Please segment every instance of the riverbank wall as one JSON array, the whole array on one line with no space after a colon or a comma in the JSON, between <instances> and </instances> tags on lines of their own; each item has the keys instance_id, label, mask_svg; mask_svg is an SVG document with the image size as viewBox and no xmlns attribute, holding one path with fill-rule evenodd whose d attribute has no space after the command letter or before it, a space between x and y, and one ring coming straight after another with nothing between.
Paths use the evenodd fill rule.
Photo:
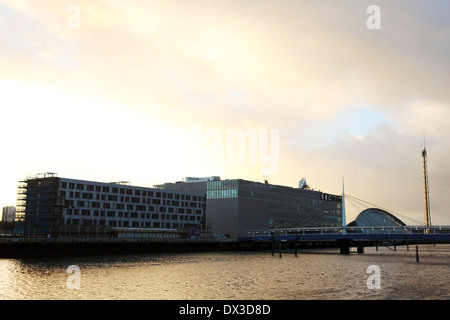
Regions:
<instances>
[{"instance_id":1,"label":"riverbank wall","mask_svg":"<svg viewBox=\"0 0 450 320\"><path fill-rule=\"evenodd\" d=\"M27 241L10 241L0 242L0 258L34 258L57 257L105 255L141 254L162 253L193 252L222 251L243 250L252 249L252 246L247 245L234 241L192 241L188 240L184 241L170 241L166 240L156 241L83 241L37 241L31 239Z\"/></svg>"}]
</instances>

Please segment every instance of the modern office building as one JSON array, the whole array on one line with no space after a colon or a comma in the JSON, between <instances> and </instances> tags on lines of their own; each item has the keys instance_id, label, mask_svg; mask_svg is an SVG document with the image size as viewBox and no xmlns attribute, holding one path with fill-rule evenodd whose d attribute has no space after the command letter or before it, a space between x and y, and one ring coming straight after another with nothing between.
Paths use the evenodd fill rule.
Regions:
<instances>
[{"instance_id":1,"label":"modern office building","mask_svg":"<svg viewBox=\"0 0 450 320\"><path fill-rule=\"evenodd\" d=\"M62 178L50 173L46 173L27 178L19 185L16 220L16 232L22 233L26 236L70 237L184 237L199 236L205 227L205 196L190 192L132 186L124 182L108 183Z\"/></svg>"},{"instance_id":2,"label":"modern office building","mask_svg":"<svg viewBox=\"0 0 450 320\"><path fill-rule=\"evenodd\" d=\"M310 189L303 180L298 188L289 187L238 179L222 180L218 177L210 177L208 178L187 178L183 181L172 183L165 183L154 187L166 190L175 190L195 192L202 196L206 196L206 232L213 234L223 234L228 235L233 239L245 234L245 230L308 227L340 227L342 223L342 196L328 194Z\"/></svg>"}]
</instances>

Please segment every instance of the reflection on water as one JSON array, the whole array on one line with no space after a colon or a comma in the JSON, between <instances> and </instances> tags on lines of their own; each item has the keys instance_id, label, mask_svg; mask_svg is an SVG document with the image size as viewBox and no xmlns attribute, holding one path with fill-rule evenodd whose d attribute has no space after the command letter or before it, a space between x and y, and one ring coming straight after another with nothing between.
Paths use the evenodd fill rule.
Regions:
<instances>
[{"instance_id":1,"label":"reflection on water","mask_svg":"<svg viewBox=\"0 0 450 320\"><path fill-rule=\"evenodd\" d=\"M272 256L270 252L232 252L140 255L39 259L0 259L0 299L164 299L194 299L198 300L221 299L231 300L240 299L258 300L353 299L450 299L450 245L420 245L420 263L415 260L415 248L397 247L397 251L382 247L377 251L373 248L366 248L364 254L341 255L335 250L323 250L301 251L298 256L285 252L280 260L279 255ZM373 273L367 273L367 267L377 265L380 269L380 289L368 289L367 280ZM67 273L67 268L73 264L80 268L80 289L71 289L67 279L75 274Z\"/></svg>"}]
</instances>

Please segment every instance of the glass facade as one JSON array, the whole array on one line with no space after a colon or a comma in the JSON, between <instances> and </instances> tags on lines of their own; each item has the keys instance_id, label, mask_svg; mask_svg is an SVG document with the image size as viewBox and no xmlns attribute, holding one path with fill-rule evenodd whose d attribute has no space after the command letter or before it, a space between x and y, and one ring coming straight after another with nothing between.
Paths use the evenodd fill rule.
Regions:
<instances>
[{"instance_id":1,"label":"glass facade","mask_svg":"<svg viewBox=\"0 0 450 320\"><path fill-rule=\"evenodd\" d=\"M238 194L239 180L223 180L219 181L212 181L207 183L207 191L206 193L207 199L223 199L238 198Z\"/></svg>"},{"instance_id":2,"label":"glass facade","mask_svg":"<svg viewBox=\"0 0 450 320\"><path fill-rule=\"evenodd\" d=\"M168 189L195 190L206 195L206 215L207 231L214 234L226 234L235 239L246 230L257 229L311 227L340 227L342 222L342 197L307 189L301 189L255 182L239 179L215 181L171 184L167 183L161 186Z\"/></svg>"},{"instance_id":3,"label":"glass facade","mask_svg":"<svg viewBox=\"0 0 450 320\"><path fill-rule=\"evenodd\" d=\"M401 227L407 225L399 219L393 215L381 209L375 208L369 208L362 211L354 221L348 224L348 226L369 227Z\"/></svg>"}]
</instances>

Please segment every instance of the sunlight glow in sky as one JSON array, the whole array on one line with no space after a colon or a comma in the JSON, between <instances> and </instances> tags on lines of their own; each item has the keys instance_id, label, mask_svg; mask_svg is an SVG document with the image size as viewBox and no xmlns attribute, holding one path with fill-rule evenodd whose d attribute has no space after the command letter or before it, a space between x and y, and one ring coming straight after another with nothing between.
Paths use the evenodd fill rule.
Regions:
<instances>
[{"instance_id":1,"label":"sunlight glow in sky","mask_svg":"<svg viewBox=\"0 0 450 320\"><path fill-rule=\"evenodd\" d=\"M126 1L122 0L77 1L79 28L69 28L74 12L67 9L75 4L67 0L0 0L0 142L2 150L0 172L0 206L15 205L18 180L42 172L55 172L62 177L101 181L123 181L146 186L180 180L187 176L216 176L263 181L262 169L271 164L263 163L262 151L276 151L278 169L268 176L269 182L295 187L303 176L314 189L340 194L343 175L349 194L423 221L423 197L421 154L425 130L428 151L432 224L450 224L449 199L450 108L449 73L450 39L449 2L434 0L432 5L419 1L377 1L381 11L381 30L369 30L366 24L370 1L344 0L333 1L215 0ZM263 133L279 132L279 142L263 145L260 134L254 147L259 156L255 161L233 162L206 161L194 152L212 147L212 134L225 140L227 130ZM198 139L195 129L199 122L202 126L202 139ZM359 213L349 207L348 222Z\"/></svg>"}]
</instances>

